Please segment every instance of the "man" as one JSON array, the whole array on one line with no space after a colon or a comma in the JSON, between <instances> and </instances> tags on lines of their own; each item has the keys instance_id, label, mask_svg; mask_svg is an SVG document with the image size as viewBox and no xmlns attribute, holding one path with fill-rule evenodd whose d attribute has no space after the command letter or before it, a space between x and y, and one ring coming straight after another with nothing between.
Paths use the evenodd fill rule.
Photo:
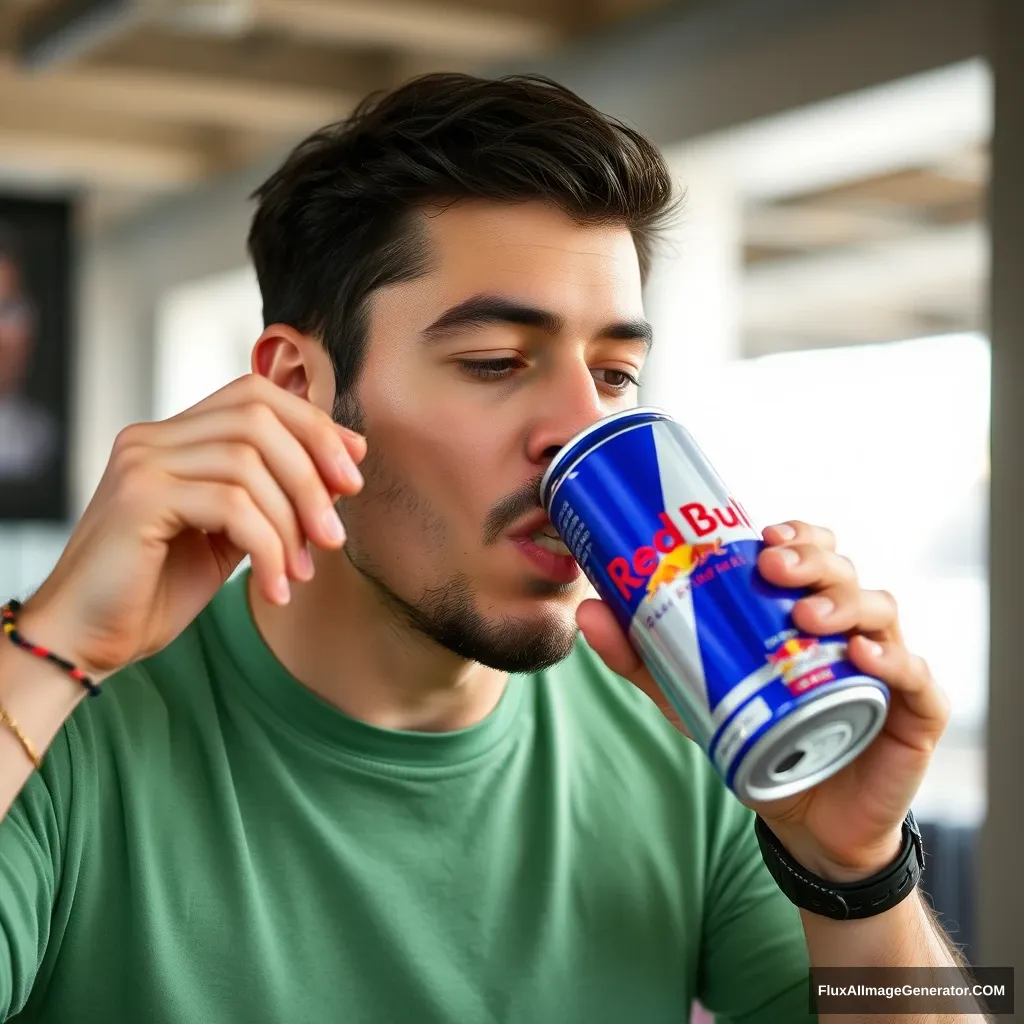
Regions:
<instances>
[{"instance_id":1,"label":"man","mask_svg":"<svg viewBox=\"0 0 1024 1024\"><path fill-rule=\"evenodd\" d=\"M0 222L0 484L28 483L44 475L57 451L59 432L55 418L48 410L24 394L23 389L34 349L36 325L35 311L26 293L16 240L12 230Z\"/></svg>"},{"instance_id":2,"label":"man","mask_svg":"<svg viewBox=\"0 0 1024 1024\"><path fill-rule=\"evenodd\" d=\"M918 894L866 920L836 921L795 909L769 876L752 830L753 814L728 793L701 752L657 709L657 691L603 604L586 597L580 577L551 571L541 549L558 548L538 501L538 480L554 454L577 430L635 402L649 340L640 295L655 230L672 207L670 176L652 145L553 84L526 77L491 82L453 75L421 78L307 140L261 189L250 240L268 325L254 348L251 373L165 423L132 425L119 435L104 478L53 573L18 616L19 635L77 664L104 692L95 701L53 664L6 643L0 649L0 706L47 758L35 774L12 726L2 730L0 862L0 1008L27 1021L120 1021L599 1022L682 1022L696 997L727 1021L805 1021L809 963L954 963ZM903 648L891 599L862 591L825 530L793 523L771 530L760 570L773 580L817 589L794 613L809 631L851 630L853 657L894 689L887 730L857 763L807 795L758 809L795 861L826 880L855 883L891 863L902 846L902 820L947 718L944 703L922 663ZM227 580L246 554L252 569Z\"/></svg>"}]
</instances>

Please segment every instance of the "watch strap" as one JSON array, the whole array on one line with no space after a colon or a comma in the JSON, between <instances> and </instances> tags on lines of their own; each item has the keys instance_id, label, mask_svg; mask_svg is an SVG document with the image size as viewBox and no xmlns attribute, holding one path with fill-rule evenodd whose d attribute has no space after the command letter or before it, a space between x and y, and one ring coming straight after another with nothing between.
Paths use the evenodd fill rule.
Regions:
<instances>
[{"instance_id":1,"label":"watch strap","mask_svg":"<svg viewBox=\"0 0 1024 1024\"><path fill-rule=\"evenodd\" d=\"M890 865L868 878L852 883L831 882L809 871L795 861L760 816L755 818L755 833L767 868L787 898L798 907L831 919L848 920L868 918L884 912L897 905L911 893L920 881L924 863L923 849L920 832L912 812L908 813L903 825L903 844L896 858Z\"/></svg>"}]
</instances>

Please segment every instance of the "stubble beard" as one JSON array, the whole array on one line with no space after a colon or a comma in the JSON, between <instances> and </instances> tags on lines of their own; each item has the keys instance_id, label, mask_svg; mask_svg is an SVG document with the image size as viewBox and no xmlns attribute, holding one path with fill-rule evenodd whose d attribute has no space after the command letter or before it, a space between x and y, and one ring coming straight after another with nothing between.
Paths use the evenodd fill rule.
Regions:
<instances>
[{"instance_id":1,"label":"stubble beard","mask_svg":"<svg viewBox=\"0 0 1024 1024\"><path fill-rule=\"evenodd\" d=\"M404 626L464 659L509 673L533 673L563 661L572 651L579 631L573 621L551 615L547 622L504 615L489 618L481 611L471 577L456 571L423 588L414 601L401 597L387 581L383 568L351 536L344 549L353 568L371 584L384 605ZM370 450L360 467L366 483L359 502L385 510L419 518L424 542L435 548L442 563L447 529L444 523L411 487L388 470L380 455ZM335 403L334 417L337 422L363 433L365 429L361 411L353 402L342 399ZM537 581L533 586L533 596L542 597L568 593L575 586Z\"/></svg>"}]
</instances>

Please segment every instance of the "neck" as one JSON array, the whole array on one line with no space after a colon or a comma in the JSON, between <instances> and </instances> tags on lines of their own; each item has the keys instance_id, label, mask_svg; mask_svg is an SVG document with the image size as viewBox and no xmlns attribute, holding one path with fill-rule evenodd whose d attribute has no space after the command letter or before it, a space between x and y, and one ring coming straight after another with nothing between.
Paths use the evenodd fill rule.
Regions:
<instances>
[{"instance_id":1,"label":"neck","mask_svg":"<svg viewBox=\"0 0 1024 1024\"><path fill-rule=\"evenodd\" d=\"M349 716L380 728L407 731L442 732L467 728L484 719L496 706L507 683L507 674L458 657L409 625L389 606L373 585L352 567L343 552L317 552L313 555L317 573L311 583L292 583L292 601L284 608L268 603L249 579L248 596L256 626L275 657L299 682Z\"/></svg>"}]
</instances>

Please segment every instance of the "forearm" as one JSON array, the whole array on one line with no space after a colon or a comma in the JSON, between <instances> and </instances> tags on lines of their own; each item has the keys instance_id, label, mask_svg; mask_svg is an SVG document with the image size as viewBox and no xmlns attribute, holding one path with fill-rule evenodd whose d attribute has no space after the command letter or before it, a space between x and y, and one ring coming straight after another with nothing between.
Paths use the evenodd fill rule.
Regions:
<instances>
[{"instance_id":1,"label":"forearm","mask_svg":"<svg viewBox=\"0 0 1024 1024\"><path fill-rule=\"evenodd\" d=\"M82 686L68 677L56 666L14 646L5 635L0 634L0 704L17 723L40 757L44 754L65 721L87 694ZM0 724L0 820L5 816L33 771L34 767L21 744L8 726Z\"/></svg>"},{"instance_id":2,"label":"forearm","mask_svg":"<svg viewBox=\"0 0 1024 1024\"><path fill-rule=\"evenodd\" d=\"M936 920L919 892L915 892L891 909L874 917L851 921L836 921L803 910L800 914L813 967L965 967L965 961ZM873 1024L886 1024L890 1021L941 1022L952 1024L969 1021L976 1022L986 1019L980 1014L952 1015L924 1014L864 1017ZM822 1024L847 1024L860 1018L847 1015L821 1014L819 1019Z\"/></svg>"}]
</instances>

